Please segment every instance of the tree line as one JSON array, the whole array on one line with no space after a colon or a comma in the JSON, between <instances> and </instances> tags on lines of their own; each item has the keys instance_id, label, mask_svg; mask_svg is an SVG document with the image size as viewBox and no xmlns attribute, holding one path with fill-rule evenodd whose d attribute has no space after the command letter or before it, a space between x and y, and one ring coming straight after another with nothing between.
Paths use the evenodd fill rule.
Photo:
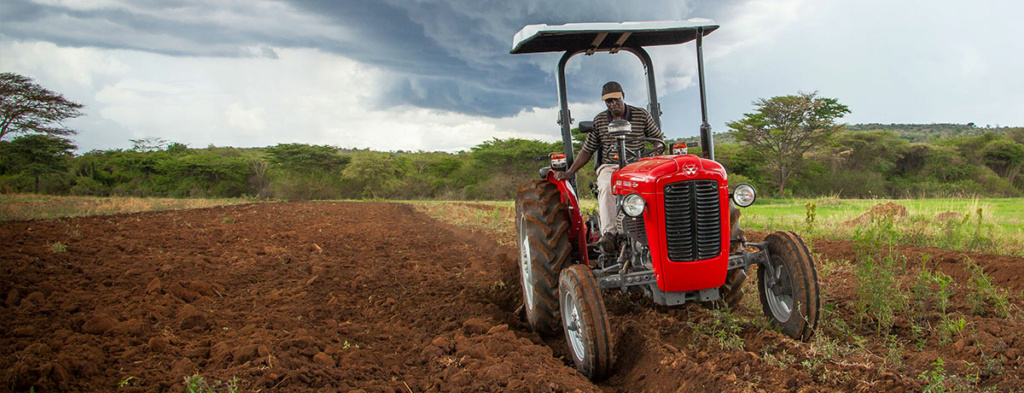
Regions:
<instances>
[{"instance_id":1,"label":"tree line","mask_svg":"<svg viewBox=\"0 0 1024 393\"><path fill-rule=\"evenodd\" d=\"M519 185L538 176L538 169L547 165L548 153L562 151L560 143L518 139L491 139L462 152L384 152L303 144L282 144L263 148L193 147L157 139L132 140L134 148L96 151L76 155L63 121L80 115L80 106L42 88L17 74L5 73L0 75L0 192L31 192L67 195L201 197L266 197L293 200L322 199L393 199L512 200ZM899 133L901 129L921 129L926 127L844 126L837 121L850 110L836 99L819 97L814 92L756 100L755 111L729 123L730 131L716 138L716 159L727 167L730 183L750 182L765 195L792 197L831 195L852 198L881 197L1024 196L1024 128L998 128L963 136L912 141ZM594 177L592 163L577 173L582 190ZM23 106L35 97L45 98L46 104L26 110ZM575 133L575 147L578 152L584 135ZM63 105L61 112L45 112Z\"/></svg>"}]
</instances>

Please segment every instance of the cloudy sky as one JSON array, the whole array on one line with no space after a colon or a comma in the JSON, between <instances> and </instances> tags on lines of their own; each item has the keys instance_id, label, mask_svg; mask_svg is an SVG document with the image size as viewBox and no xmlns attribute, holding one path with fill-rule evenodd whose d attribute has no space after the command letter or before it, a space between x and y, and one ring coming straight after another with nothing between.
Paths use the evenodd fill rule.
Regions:
<instances>
[{"instance_id":1,"label":"cloudy sky","mask_svg":"<svg viewBox=\"0 0 1024 393\"><path fill-rule=\"evenodd\" d=\"M80 150L129 148L131 139L153 137L201 148L209 145L247 147L294 143L321 144L381 150L464 150L488 139L516 137L557 141L555 76L557 54L509 55L513 35L526 24L711 18L722 27L704 40L710 120L715 132L753 109L751 102L763 97L818 91L821 96L837 98L852 109L846 123L975 123L979 125L1024 125L1024 31L1018 19L1024 12L1024 2L1013 0L948 1L944 0L737 0L726 1L516 0L3 0L0 4L0 71L21 73L85 106L85 116L69 122ZM695 136L700 125L693 45L651 48L659 83L667 137ZM642 71L636 59L625 53L575 57L569 65L570 102L575 119L588 119L604 108L598 98L602 82L616 79L626 86L627 103L645 106Z\"/></svg>"}]
</instances>

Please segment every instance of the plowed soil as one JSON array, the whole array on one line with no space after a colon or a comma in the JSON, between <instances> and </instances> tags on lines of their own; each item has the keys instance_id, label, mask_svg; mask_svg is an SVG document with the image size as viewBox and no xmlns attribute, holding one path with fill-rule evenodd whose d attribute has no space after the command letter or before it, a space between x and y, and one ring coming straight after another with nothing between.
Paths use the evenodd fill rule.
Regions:
<instances>
[{"instance_id":1,"label":"plowed soil","mask_svg":"<svg viewBox=\"0 0 1024 393\"><path fill-rule=\"evenodd\" d=\"M930 254L930 265L966 285L969 276L964 267L967 257L985 267L997 285L1010 291L1010 317L972 313L958 286L949 309L965 317L967 329L943 341L936 323L923 332L912 329L907 321L897 321L893 340L906 346L895 354L871 333L871 325L855 319L856 279L850 263L857 264L852 242L813 240L820 264L831 263L821 278L825 326L847 323L858 337L837 337L824 329L812 343L795 342L762 324L745 322L733 328L741 343L727 346L706 328L724 316L695 305L671 308L653 306L643 296L609 293L606 298L615 335L616 374L596 385L576 372L566 354L564 338L543 338L531 332L515 312L521 302L515 250L502 246L490 235L437 222L403 204L306 202L262 204L195 210L0 224L0 392L183 392L183 378L199 373L209 381L236 378L242 391L284 392L643 391L920 391L931 381L1005 391L1024 387L1024 328L1020 316L1024 259L910 247L900 249L912 262ZM752 270L746 300L732 313L747 320L762 320ZM912 280L918 272L910 268L904 279Z\"/></svg>"}]
</instances>

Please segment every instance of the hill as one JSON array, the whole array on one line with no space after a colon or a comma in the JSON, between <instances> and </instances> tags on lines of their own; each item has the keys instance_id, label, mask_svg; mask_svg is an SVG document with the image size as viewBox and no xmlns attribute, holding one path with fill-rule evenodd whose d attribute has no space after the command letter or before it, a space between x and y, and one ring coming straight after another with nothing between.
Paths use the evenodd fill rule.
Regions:
<instances>
[{"instance_id":1,"label":"hill","mask_svg":"<svg viewBox=\"0 0 1024 393\"><path fill-rule=\"evenodd\" d=\"M942 139L977 136L989 132L1004 135L1011 130L1024 130L1024 127L977 127L974 123L960 124L944 123L922 124L902 124L892 123L888 124L872 123L847 125L846 130L853 131L890 130L902 139L912 142L927 142L930 138Z\"/></svg>"}]
</instances>

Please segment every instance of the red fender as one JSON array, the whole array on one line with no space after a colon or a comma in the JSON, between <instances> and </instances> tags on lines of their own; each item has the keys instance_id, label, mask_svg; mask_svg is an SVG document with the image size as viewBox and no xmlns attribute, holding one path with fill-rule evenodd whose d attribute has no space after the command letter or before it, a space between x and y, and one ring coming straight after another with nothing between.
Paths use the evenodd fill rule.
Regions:
<instances>
[{"instance_id":1,"label":"red fender","mask_svg":"<svg viewBox=\"0 0 1024 393\"><path fill-rule=\"evenodd\" d=\"M575 239L574 246L580 259L580 263L589 266L589 256L587 250L588 238L587 229L583 220L577 196L574 189L570 184L568 180L558 180L553 176L558 172L549 169L546 175L546 179L557 186L560 192L561 198L561 202L566 204L568 208L570 219L569 235L571 239Z\"/></svg>"}]
</instances>

